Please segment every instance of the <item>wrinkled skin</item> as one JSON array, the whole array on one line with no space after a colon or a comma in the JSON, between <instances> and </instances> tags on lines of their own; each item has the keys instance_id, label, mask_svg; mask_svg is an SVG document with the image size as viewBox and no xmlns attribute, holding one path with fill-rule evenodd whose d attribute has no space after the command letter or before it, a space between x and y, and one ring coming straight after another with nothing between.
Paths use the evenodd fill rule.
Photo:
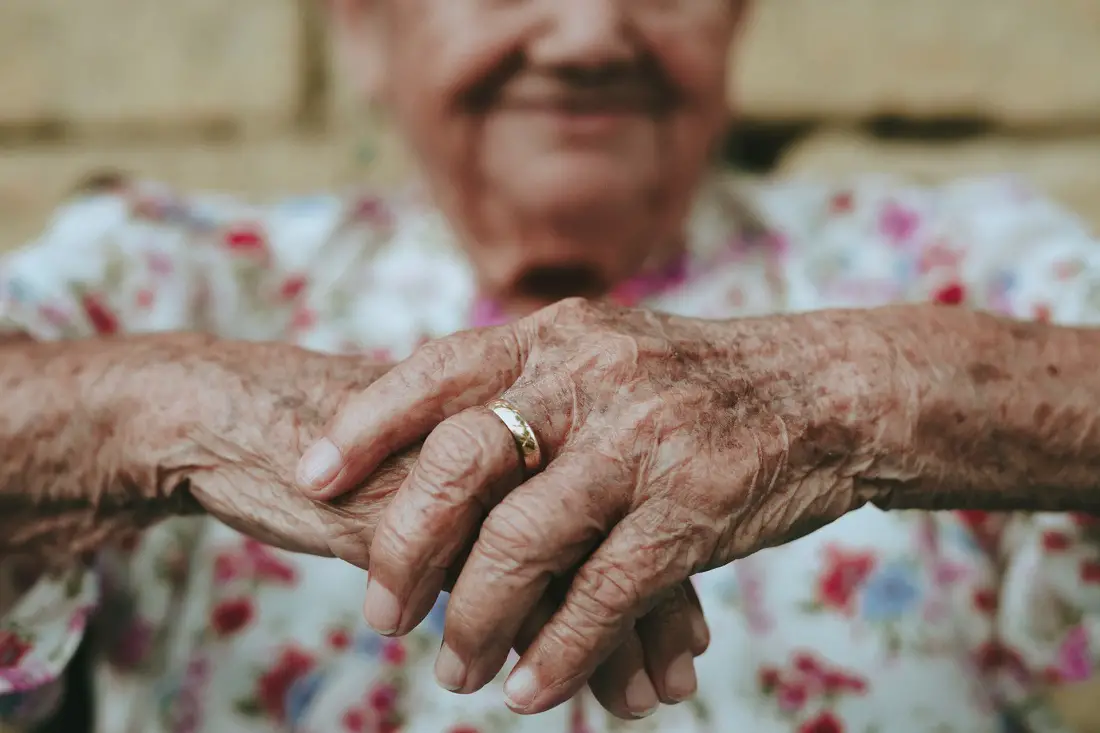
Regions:
<instances>
[{"instance_id":1,"label":"wrinkled skin","mask_svg":"<svg viewBox=\"0 0 1100 733\"><path fill-rule=\"evenodd\" d=\"M336 557L364 569L368 568L374 529L385 506L418 463L420 445L404 446L334 502L312 501L292 486L293 462L343 403L388 370L390 366L369 364L355 357L333 357L272 345L280 353L264 360L259 353L246 363L272 364L259 372L247 366L250 388L240 401L253 418L242 424L233 417L238 411L223 399L232 389L218 390L221 400L208 404L199 403L190 443L204 447L200 461L213 470L189 468L193 495L205 510L244 533L289 550ZM655 676L663 675L668 660L685 651L691 659L705 650L710 638L699 604L689 582L650 611L637 633L626 636L588 682L594 694L607 709L623 718L636 717L653 709L660 700L674 701L676 694L649 683L646 661ZM551 592L526 614L513 638L517 649L523 651L557 606ZM451 589L463 559L455 552L451 564L441 569L428 609L441 588ZM240 367L231 357L232 349L223 345L218 351L216 374L236 373ZM496 465L506 465L515 452L510 443L497 443L486 457ZM499 491L514 487L522 480L517 466L496 476Z\"/></svg>"},{"instance_id":2,"label":"wrinkled skin","mask_svg":"<svg viewBox=\"0 0 1100 733\"><path fill-rule=\"evenodd\" d=\"M843 312L722 322L684 319L570 299L508 326L467 332L429 344L347 404L326 433L346 463L316 496L335 497L389 454L429 432L418 463L384 514L372 544L366 616L374 627L400 635L419 623L440 589L442 573L476 537L449 602L444 643L435 670L444 687L464 691L478 690L499 671L523 618L554 584L568 585L562 604L537 636L505 686L516 711L540 712L569 698L642 615L691 575L810 532L862 503L855 480L892 429L887 416L905 413L902 389L895 383L890 344L870 327L873 319ZM537 432L547 462L545 469L506 495L498 490L500 476L516 469L518 456L499 453L512 439L499 419L481 405L499 394L516 406Z\"/></svg>"},{"instance_id":3,"label":"wrinkled skin","mask_svg":"<svg viewBox=\"0 0 1100 733\"><path fill-rule=\"evenodd\" d=\"M303 448L319 438L345 401L358 394L391 367L355 357L318 354L283 344L227 342L199 334L165 334L121 339L50 343L16 340L0 344L6 366L6 410L0 424L0 436L10 449L0 463L0 548L4 557L28 557L30 569L62 568L165 517L206 512L251 537L291 551L336 557L366 569L371 542L379 517L418 460L419 444L396 452L336 501L324 503L306 497L293 485L294 468ZM599 701L624 718L657 704L654 691L645 674L645 661L682 648L701 653L707 642L707 628L689 584L651 613L643 626L652 630L627 639L589 681ZM556 598L549 594L527 619L516 641L521 650L555 609ZM443 580L449 587L462 563L455 562ZM515 451L506 443L498 446L497 462ZM519 483L519 472L506 480Z\"/></svg>"}]
</instances>

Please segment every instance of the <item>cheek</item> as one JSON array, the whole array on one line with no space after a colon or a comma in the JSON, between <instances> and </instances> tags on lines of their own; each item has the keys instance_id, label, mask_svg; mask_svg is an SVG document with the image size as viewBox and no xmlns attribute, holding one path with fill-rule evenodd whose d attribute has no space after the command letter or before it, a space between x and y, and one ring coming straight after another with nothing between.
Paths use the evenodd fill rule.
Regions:
<instances>
[{"instance_id":1,"label":"cheek","mask_svg":"<svg viewBox=\"0 0 1100 733\"><path fill-rule=\"evenodd\" d=\"M672 81L685 96L687 105L709 116L718 116L726 110L726 93L731 50L735 27L728 13L704 15L677 23L648 23L639 28L648 46Z\"/></svg>"},{"instance_id":2,"label":"cheek","mask_svg":"<svg viewBox=\"0 0 1100 733\"><path fill-rule=\"evenodd\" d=\"M429 53L413 50L400 53L391 65L388 100L398 125L423 164L430 168L466 166L475 155L481 121L462 112L458 96L497 68L513 49L508 36L492 29L446 33L429 24L419 29L416 42L408 44L409 49L432 49Z\"/></svg>"}]
</instances>

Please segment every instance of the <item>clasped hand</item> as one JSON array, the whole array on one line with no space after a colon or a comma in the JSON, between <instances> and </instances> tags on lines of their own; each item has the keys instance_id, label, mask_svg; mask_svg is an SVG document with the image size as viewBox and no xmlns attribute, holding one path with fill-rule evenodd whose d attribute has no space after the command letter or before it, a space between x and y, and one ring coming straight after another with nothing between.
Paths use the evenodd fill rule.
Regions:
<instances>
[{"instance_id":1,"label":"clasped hand","mask_svg":"<svg viewBox=\"0 0 1100 733\"><path fill-rule=\"evenodd\" d=\"M418 460L381 518L370 547L366 619L383 634L406 634L423 619L446 582L448 568L462 567L453 586L435 675L446 688L467 693L486 685L500 671L512 646L525 651L504 685L509 704L517 712L536 713L566 701L605 663L626 680L626 704L609 707L624 717L646 713L640 700L674 702L694 692L692 658L705 644L705 628L687 611L691 576L807 533L860 505L854 477L872 459L900 402L891 380L870 380L884 350L880 337L854 314L815 314L718 322L667 316L570 299L509 325L465 332L427 344L345 405L318 444L302 458L311 497L328 501L354 488L389 456L426 437ZM525 478L507 426L483 405L498 396L510 401L534 428L544 455L544 470ZM537 603L549 593L559 605L539 616ZM319 470L317 459L328 455L330 464Z\"/></svg>"}]
</instances>

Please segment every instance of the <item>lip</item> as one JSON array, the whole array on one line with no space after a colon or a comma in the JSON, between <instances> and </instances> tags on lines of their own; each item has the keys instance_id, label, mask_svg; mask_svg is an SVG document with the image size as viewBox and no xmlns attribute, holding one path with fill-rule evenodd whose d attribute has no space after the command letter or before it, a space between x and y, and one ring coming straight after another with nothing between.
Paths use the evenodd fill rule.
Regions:
<instances>
[{"instance_id":1,"label":"lip","mask_svg":"<svg viewBox=\"0 0 1100 733\"><path fill-rule=\"evenodd\" d=\"M558 109L540 109L535 113L547 119L562 136L570 138L600 138L612 135L618 132L625 126L642 119L648 119L650 115L639 112L621 109L589 110L582 111Z\"/></svg>"},{"instance_id":2,"label":"lip","mask_svg":"<svg viewBox=\"0 0 1100 733\"><path fill-rule=\"evenodd\" d=\"M503 109L532 115L550 124L562 136L572 138L600 138L617 132L625 126L640 120L651 119L656 116L655 105L639 100L602 100L557 100L547 103L527 101L506 103L502 105Z\"/></svg>"}]
</instances>

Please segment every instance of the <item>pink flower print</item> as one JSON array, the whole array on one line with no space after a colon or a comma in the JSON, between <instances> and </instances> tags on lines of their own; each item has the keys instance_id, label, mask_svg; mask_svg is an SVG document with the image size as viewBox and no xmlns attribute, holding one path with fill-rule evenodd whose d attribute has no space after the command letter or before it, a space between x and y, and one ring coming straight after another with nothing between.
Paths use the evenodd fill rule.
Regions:
<instances>
[{"instance_id":1,"label":"pink flower print","mask_svg":"<svg viewBox=\"0 0 1100 733\"><path fill-rule=\"evenodd\" d=\"M224 241L226 248L238 254L255 255L266 257L268 253L267 242L259 226L240 225L229 229L225 232Z\"/></svg>"},{"instance_id":2,"label":"pink flower print","mask_svg":"<svg viewBox=\"0 0 1100 733\"><path fill-rule=\"evenodd\" d=\"M279 557L273 549L259 542L249 539L244 542L244 553L251 562L251 569L255 578L265 581L286 585L294 585L297 581L297 572L293 565Z\"/></svg>"},{"instance_id":3,"label":"pink flower print","mask_svg":"<svg viewBox=\"0 0 1100 733\"><path fill-rule=\"evenodd\" d=\"M1063 281L1072 279L1082 273L1086 268L1086 263L1080 258L1073 258L1066 260L1060 260L1053 264L1053 269L1055 278Z\"/></svg>"},{"instance_id":4,"label":"pink flower print","mask_svg":"<svg viewBox=\"0 0 1100 733\"><path fill-rule=\"evenodd\" d=\"M611 300L620 305L631 307L639 304L645 299L669 290L685 282L688 277L686 256L680 256L671 261L661 269L636 276L626 281L614 289L610 295Z\"/></svg>"},{"instance_id":5,"label":"pink flower print","mask_svg":"<svg viewBox=\"0 0 1100 733\"><path fill-rule=\"evenodd\" d=\"M23 659L31 650L33 645L26 639L10 630L0 630L0 669L9 669L17 667Z\"/></svg>"},{"instance_id":6,"label":"pink flower print","mask_svg":"<svg viewBox=\"0 0 1100 733\"><path fill-rule=\"evenodd\" d=\"M154 290L150 288L142 288L135 294L135 304L138 309L143 310L149 310L154 304L156 295Z\"/></svg>"},{"instance_id":7,"label":"pink flower print","mask_svg":"<svg viewBox=\"0 0 1100 733\"><path fill-rule=\"evenodd\" d=\"M1091 658L1089 637L1083 625L1078 625L1069 632L1058 651L1058 658L1057 667L1060 679L1069 682L1082 682L1091 678L1093 673L1093 664Z\"/></svg>"},{"instance_id":8,"label":"pink flower print","mask_svg":"<svg viewBox=\"0 0 1100 733\"><path fill-rule=\"evenodd\" d=\"M70 618L68 624L68 630L71 632L81 632L86 628L88 619L95 607L90 606L82 606L75 611Z\"/></svg>"},{"instance_id":9,"label":"pink flower print","mask_svg":"<svg viewBox=\"0 0 1100 733\"><path fill-rule=\"evenodd\" d=\"M769 231L764 238L764 243L770 250L772 255L780 259L784 259L791 253L791 245L790 238L782 232L776 231Z\"/></svg>"},{"instance_id":10,"label":"pink flower print","mask_svg":"<svg viewBox=\"0 0 1100 733\"><path fill-rule=\"evenodd\" d=\"M309 331L317 322L317 315L313 310L303 306L295 309L292 315L291 322L291 329L296 332Z\"/></svg>"},{"instance_id":11,"label":"pink flower print","mask_svg":"<svg viewBox=\"0 0 1100 733\"><path fill-rule=\"evenodd\" d=\"M805 705L809 698L809 694L806 685L799 682L781 682L776 693L777 699L777 703L781 711L789 713L800 711Z\"/></svg>"},{"instance_id":12,"label":"pink flower print","mask_svg":"<svg viewBox=\"0 0 1100 733\"><path fill-rule=\"evenodd\" d=\"M932 271L941 268L953 271L957 270L962 258L958 252L950 247L948 243L943 241L938 241L923 249L917 263L917 269L920 274L927 274Z\"/></svg>"},{"instance_id":13,"label":"pink flower print","mask_svg":"<svg viewBox=\"0 0 1100 733\"><path fill-rule=\"evenodd\" d=\"M33 660L26 660L21 666L6 667L0 664L0 681L6 683L11 692L21 692L34 690L48 683L56 680L56 676L48 671L40 664L35 664Z\"/></svg>"},{"instance_id":14,"label":"pink flower print","mask_svg":"<svg viewBox=\"0 0 1100 733\"><path fill-rule=\"evenodd\" d=\"M113 666L121 670L133 670L139 667L151 651L154 638L154 631L148 622L136 616L125 628L109 650L108 658Z\"/></svg>"},{"instance_id":15,"label":"pink flower print","mask_svg":"<svg viewBox=\"0 0 1100 733\"><path fill-rule=\"evenodd\" d=\"M844 613L853 613L857 593L875 569L878 558L873 552L858 550L849 551L835 546L825 547L824 558L824 568L817 578L817 601L823 608L835 610Z\"/></svg>"},{"instance_id":16,"label":"pink flower print","mask_svg":"<svg viewBox=\"0 0 1100 733\"><path fill-rule=\"evenodd\" d=\"M250 563L240 554L229 552L221 552L215 557L213 570L215 584L223 585L245 575L250 569Z\"/></svg>"},{"instance_id":17,"label":"pink flower print","mask_svg":"<svg viewBox=\"0 0 1100 733\"><path fill-rule=\"evenodd\" d=\"M358 708L349 708L343 715L341 719L341 729L347 733L360 733L366 729L367 723L367 716L366 712Z\"/></svg>"},{"instance_id":18,"label":"pink flower print","mask_svg":"<svg viewBox=\"0 0 1100 733\"><path fill-rule=\"evenodd\" d=\"M969 570L965 565L946 561L936 562L933 571L934 582L936 586L941 588L955 585L966 578L969 574Z\"/></svg>"},{"instance_id":19,"label":"pink flower print","mask_svg":"<svg viewBox=\"0 0 1100 733\"><path fill-rule=\"evenodd\" d=\"M954 281L943 286L934 293L932 298L933 302L942 305L961 305L966 301L967 295L966 288L961 284Z\"/></svg>"},{"instance_id":20,"label":"pink flower print","mask_svg":"<svg viewBox=\"0 0 1100 733\"><path fill-rule=\"evenodd\" d=\"M920 226L920 215L896 202L887 202L880 211L878 226L881 235L890 241L893 245L901 247L910 244Z\"/></svg>"},{"instance_id":21,"label":"pink flower print","mask_svg":"<svg viewBox=\"0 0 1100 733\"><path fill-rule=\"evenodd\" d=\"M855 198L853 191L843 191L833 196L829 204L829 211L835 215L849 213L854 210Z\"/></svg>"},{"instance_id":22,"label":"pink flower print","mask_svg":"<svg viewBox=\"0 0 1100 733\"><path fill-rule=\"evenodd\" d=\"M1072 539L1065 533L1053 530L1047 530L1042 533L1041 538L1041 545L1044 551L1051 553L1057 553L1066 551L1072 547Z\"/></svg>"},{"instance_id":23,"label":"pink flower print","mask_svg":"<svg viewBox=\"0 0 1100 733\"><path fill-rule=\"evenodd\" d=\"M381 655L383 660L387 663L393 665L398 666L404 663L407 655L404 644L399 639L389 639L383 645Z\"/></svg>"},{"instance_id":24,"label":"pink flower print","mask_svg":"<svg viewBox=\"0 0 1100 733\"><path fill-rule=\"evenodd\" d=\"M39 306L39 314L42 319L51 326L58 328L68 328L71 324L71 319L68 313L56 305L48 303L45 303Z\"/></svg>"},{"instance_id":25,"label":"pink flower print","mask_svg":"<svg viewBox=\"0 0 1100 733\"><path fill-rule=\"evenodd\" d=\"M569 703L570 707L570 733L595 733L587 723L584 706L582 697L577 696ZM464 726L468 730L462 731L463 726L457 726L448 733L479 733L479 731L471 726Z\"/></svg>"},{"instance_id":26,"label":"pink flower print","mask_svg":"<svg viewBox=\"0 0 1100 733\"><path fill-rule=\"evenodd\" d=\"M174 264L171 258L162 252L147 252L146 259L147 267L150 273L157 276L164 277L171 275L174 271Z\"/></svg>"},{"instance_id":27,"label":"pink flower print","mask_svg":"<svg viewBox=\"0 0 1100 733\"><path fill-rule=\"evenodd\" d=\"M767 634L774 628L774 618L763 596L763 581L751 560L744 560L734 565L734 571L743 602L743 610L749 629L757 634Z\"/></svg>"},{"instance_id":28,"label":"pink flower print","mask_svg":"<svg viewBox=\"0 0 1100 733\"><path fill-rule=\"evenodd\" d=\"M255 575L258 579L282 585L295 585L297 581L297 573L295 567L271 554L253 557Z\"/></svg>"},{"instance_id":29,"label":"pink flower print","mask_svg":"<svg viewBox=\"0 0 1100 733\"><path fill-rule=\"evenodd\" d=\"M390 209L382 199L376 196L366 196L355 203L352 213L353 220L380 227L389 227L393 221L393 215Z\"/></svg>"},{"instance_id":30,"label":"pink flower print","mask_svg":"<svg viewBox=\"0 0 1100 733\"><path fill-rule=\"evenodd\" d=\"M1093 585L1100 584L1100 561L1092 560L1085 560L1081 562L1079 572L1080 578L1082 583Z\"/></svg>"},{"instance_id":31,"label":"pink flower print","mask_svg":"<svg viewBox=\"0 0 1100 733\"><path fill-rule=\"evenodd\" d=\"M301 275L292 275L284 280L280 288L280 298L284 301L292 301L298 298L304 291L308 283L307 277Z\"/></svg>"},{"instance_id":32,"label":"pink flower print","mask_svg":"<svg viewBox=\"0 0 1100 733\"><path fill-rule=\"evenodd\" d=\"M380 683L371 688L366 697L366 701L370 709L386 717L395 710L398 698L398 693L397 689L394 685L386 683Z\"/></svg>"},{"instance_id":33,"label":"pink flower print","mask_svg":"<svg viewBox=\"0 0 1100 733\"><path fill-rule=\"evenodd\" d=\"M351 632L345 628L334 628L329 631L326 636L326 642L329 648L335 651L341 652L349 648L352 640Z\"/></svg>"},{"instance_id":34,"label":"pink flower print","mask_svg":"<svg viewBox=\"0 0 1100 733\"><path fill-rule=\"evenodd\" d=\"M99 295L88 293L81 297L82 306L89 321L98 335L115 335L119 329L119 320L117 315L104 301Z\"/></svg>"}]
</instances>

